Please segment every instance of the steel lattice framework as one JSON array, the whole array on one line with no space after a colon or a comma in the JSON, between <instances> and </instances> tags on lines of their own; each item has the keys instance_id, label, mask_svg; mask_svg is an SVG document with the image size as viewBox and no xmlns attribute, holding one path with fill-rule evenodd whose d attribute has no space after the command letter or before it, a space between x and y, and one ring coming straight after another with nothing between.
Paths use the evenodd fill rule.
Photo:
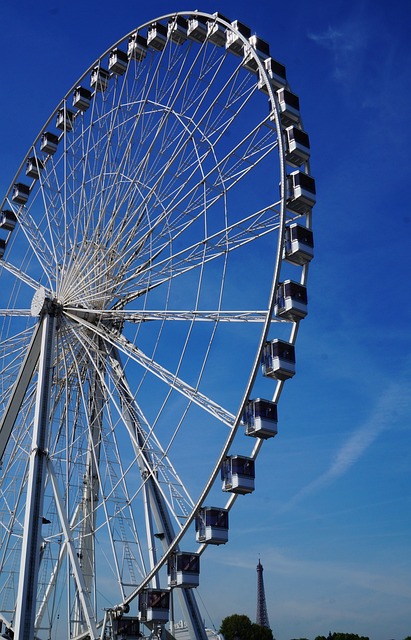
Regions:
<instances>
[{"instance_id":1,"label":"steel lattice framework","mask_svg":"<svg viewBox=\"0 0 411 640\"><path fill-rule=\"evenodd\" d=\"M258 625L270 628L265 593L263 574L263 567L261 564L260 559L257 566L257 605L256 622Z\"/></svg>"},{"instance_id":2,"label":"steel lattice framework","mask_svg":"<svg viewBox=\"0 0 411 640\"><path fill-rule=\"evenodd\" d=\"M228 515L239 495L253 491L256 460L263 443L277 433L277 406L285 380L295 372L294 348L300 321L307 314L307 277L313 250L311 221L316 189L309 167L309 142L301 120L298 97L290 91L284 66L270 56L269 47L246 26L215 13L172 13L134 29L99 57L64 96L32 144L0 206L0 276L4 302L0 320L0 625L14 640L137 637L140 623L148 630L167 624L171 591L177 595L192 638L207 638L194 592L199 579L199 560L208 546L227 542Z\"/></svg>"}]
</instances>

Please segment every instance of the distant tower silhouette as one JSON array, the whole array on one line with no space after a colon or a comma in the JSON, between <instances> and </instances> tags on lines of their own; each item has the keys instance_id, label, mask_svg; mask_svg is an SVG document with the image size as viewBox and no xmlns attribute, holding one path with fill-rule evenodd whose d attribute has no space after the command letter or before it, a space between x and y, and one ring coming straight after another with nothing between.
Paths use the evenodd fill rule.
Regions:
<instances>
[{"instance_id":1,"label":"distant tower silhouette","mask_svg":"<svg viewBox=\"0 0 411 640\"><path fill-rule=\"evenodd\" d=\"M264 585L263 576L263 567L261 564L260 559L257 566L257 607L256 622L258 625L270 628L266 604Z\"/></svg>"}]
</instances>

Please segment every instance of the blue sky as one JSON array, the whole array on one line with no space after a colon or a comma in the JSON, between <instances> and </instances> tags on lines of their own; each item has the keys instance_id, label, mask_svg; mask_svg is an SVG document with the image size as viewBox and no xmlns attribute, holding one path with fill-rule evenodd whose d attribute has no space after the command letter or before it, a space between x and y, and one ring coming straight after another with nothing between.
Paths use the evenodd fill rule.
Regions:
<instances>
[{"instance_id":1,"label":"blue sky","mask_svg":"<svg viewBox=\"0 0 411 640\"><path fill-rule=\"evenodd\" d=\"M259 556L263 565L269 619L277 640L328 634L328 630L358 633L376 640L401 639L411 634L411 363L409 273L409 152L411 141L409 118L411 46L408 38L411 5L404 0L313 1L236 3L226 0L187 7L170 0L147 3L73 0L69 3L3 0L0 10L3 47L0 134L0 189L4 194L26 152L48 116L76 80L112 44L138 25L168 12L190 9L217 11L247 24L261 37L270 42L272 55L285 64L291 87L300 97L304 125L310 136L312 151L311 169L317 184L317 205L314 212L316 255L309 277L309 314L302 324L297 344L298 375L287 384L281 398L280 435L261 450L256 492L238 501L231 517L230 544L210 549L204 558L200 594L216 627L230 613L244 613L254 620L256 604L256 567Z\"/></svg>"}]
</instances>

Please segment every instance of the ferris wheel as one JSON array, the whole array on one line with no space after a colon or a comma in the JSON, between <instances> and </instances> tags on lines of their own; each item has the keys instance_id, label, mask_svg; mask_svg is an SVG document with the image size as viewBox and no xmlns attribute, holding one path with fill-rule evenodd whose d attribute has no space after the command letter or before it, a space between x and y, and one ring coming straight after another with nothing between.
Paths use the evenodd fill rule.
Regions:
<instances>
[{"instance_id":1,"label":"ferris wheel","mask_svg":"<svg viewBox=\"0 0 411 640\"><path fill-rule=\"evenodd\" d=\"M2 203L0 218L0 461L0 631L16 639L137 637L143 627L150 631L171 621L170 600L175 593L193 639L206 639L195 595L205 548L229 541L229 513L237 498L253 491L261 445L277 433L277 406L284 382L295 374L294 346L300 321L307 314L307 269L313 254L311 215L316 188L309 170L309 140L301 121L298 97L290 91L284 66L270 56L269 46L244 25L217 14L195 12L166 15L135 29L103 54L65 95L28 151Z\"/></svg>"}]
</instances>

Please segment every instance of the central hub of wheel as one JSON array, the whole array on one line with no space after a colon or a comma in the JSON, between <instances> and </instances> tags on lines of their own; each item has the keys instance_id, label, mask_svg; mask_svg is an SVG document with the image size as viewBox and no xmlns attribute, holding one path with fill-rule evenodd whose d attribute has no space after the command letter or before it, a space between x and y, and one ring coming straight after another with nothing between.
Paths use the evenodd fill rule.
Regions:
<instances>
[{"instance_id":1,"label":"central hub of wheel","mask_svg":"<svg viewBox=\"0 0 411 640\"><path fill-rule=\"evenodd\" d=\"M32 300L31 307L31 316L40 316L43 312L55 313L62 307L57 301L52 299L50 295L46 292L45 288L41 286L35 293Z\"/></svg>"}]
</instances>

